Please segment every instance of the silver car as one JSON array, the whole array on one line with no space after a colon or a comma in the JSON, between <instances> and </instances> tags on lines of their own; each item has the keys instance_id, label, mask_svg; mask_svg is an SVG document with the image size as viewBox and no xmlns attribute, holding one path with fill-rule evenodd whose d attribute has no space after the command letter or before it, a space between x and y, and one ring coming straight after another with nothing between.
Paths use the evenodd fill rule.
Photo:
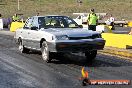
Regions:
<instances>
[{"instance_id":1,"label":"silver car","mask_svg":"<svg viewBox=\"0 0 132 88\"><path fill-rule=\"evenodd\" d=\"M82 29L82 26L78 25L74 20L66 16L50 15L52 16L34 16L27 19L23 28L20 28L16 30L14 38L19 45L19 49L21 52L22 53L26 53L30 51L31 50L38 50L42 52L42 59L47 62L50 62L51 60L52 59L48 57L53 53L60 53L77 52L81 52L85 53L85 55L88 61L92 61L96 57L97 51L97 50L101 50L103 49L105 44L105 40L102 38L100 33L94 31L86 30Z\"/></svg>"}]
</instances>

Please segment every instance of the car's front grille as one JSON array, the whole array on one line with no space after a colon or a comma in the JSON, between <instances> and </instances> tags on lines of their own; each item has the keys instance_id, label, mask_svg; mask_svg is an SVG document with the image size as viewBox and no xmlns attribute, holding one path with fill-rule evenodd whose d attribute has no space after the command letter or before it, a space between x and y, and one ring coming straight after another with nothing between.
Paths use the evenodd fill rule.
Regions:
<instances>
[{"instance_id":1,"label":"car's front grille","mask_svg":"<svg viewBox=\"0 0 132 88\"><path fill-rule=\"evenodd\" d=\"M70 40L75 40L86 39L90 39L101 38L101 34L93 34L92 36L80 37L69 37Z\"/></svg>"}]
</instances>

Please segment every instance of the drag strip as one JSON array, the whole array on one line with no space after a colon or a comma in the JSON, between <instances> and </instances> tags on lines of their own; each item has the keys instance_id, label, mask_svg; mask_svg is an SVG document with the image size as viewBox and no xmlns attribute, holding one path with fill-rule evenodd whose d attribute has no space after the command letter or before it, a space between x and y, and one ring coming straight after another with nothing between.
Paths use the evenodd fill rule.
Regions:
<instances>
[{"instance_id":1,"label":"drag strip","mask_svg":"<svg viewBox=\"0 0 132 88\"><path fill-rule=\"evenodd\" d=\"M85 67L85 69L89 71L89 77L92 79L125 79L132 80L132 74L131 76L132 70L132 62L129 61L121 58L122 57L111 56L113 55L98 54L94 63L92 64L86 63L83 54L77 55L79 54L67 54L63 57L60 57L56 59L56 57L53 57L53 59L51 63L47 63L42 60L41 58L41 54L38 52L31 52L28 54L21 54L18 50L17 46L13 40L13 38L12 36L2 35L1 33L0 38L0 63L2 63L0 68L2 69L3 67L8 70L10 68L10 73L14 73L13 76L18 75L19 75L18 78L9 77L10 79L11 80L17 80L20 78L24 80L26 80L27 83L23 82L19 81L18 84L16 81L9 81L5 82L1 80L0 82L0 86L3 86L7 88L12 88L16 85L15 87L24 88L72 88L81 88L81 81L78 80L81 75L81 69L84 65ZM99 86L95 85L97 86L88 86L88 88L131 88L132 86L132 85L125 85L121 86L117 85L111 86L107 85L105 86ZM2 70L0 70L1 75L7 73L9 72L2 73ZM2 76L1 79L6 79L5 76ZM22 84L27 86L21 86ZM10 87L10 84L12 84L12 86ZM13 75L8 75L8 74L6 75L11 76Z\"/></svg>"}]
</instances>

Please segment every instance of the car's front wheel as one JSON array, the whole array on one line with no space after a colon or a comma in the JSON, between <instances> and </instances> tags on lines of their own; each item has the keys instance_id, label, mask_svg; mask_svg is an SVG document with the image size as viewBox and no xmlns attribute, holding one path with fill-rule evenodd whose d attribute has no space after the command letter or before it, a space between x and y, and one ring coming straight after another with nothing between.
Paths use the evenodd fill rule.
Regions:
<instances>
[{"instance_id":1,"label":"car's front wheel","mask_svg":"<svg viewBox=\"0 0 132 88\"><path fill-rule=\"evenodd\" d=\"M29 51L29 49L25 48L23 44L22 39L19 39L18 42L19 46L18 47L20 52L23 53L28 53Z\"/></svg>"},{"instance_id":2,"label":"car's front wheel","mask_svg":"<svg viewBox=\"0 0 132 88\"><path fill-rule=\"evenodd\" d=\"M89 51L85 52L85 55L88 62L90 62L94 60L97 54L97 50L91 50L93 51Z\"/></svg>"},{"instance_id":3,"label":"car's front wheel","mask_svg":"<svg viewBox=\"0 0 132 88\"><path fill-rule=\"evenodd\" d=\"M51 61L51 59L49 57L49 49L46 41L43 41L41 49L42 55L42 59L47 62L47 63Z\"/></svg>"}]
</instances>

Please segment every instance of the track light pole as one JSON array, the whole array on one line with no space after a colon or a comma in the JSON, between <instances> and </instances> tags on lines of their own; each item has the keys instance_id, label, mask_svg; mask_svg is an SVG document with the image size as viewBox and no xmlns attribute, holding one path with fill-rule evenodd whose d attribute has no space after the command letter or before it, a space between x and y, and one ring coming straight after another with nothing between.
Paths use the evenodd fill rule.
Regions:
<instances>
[{"instance_id":1,"label":"track light pole","mask_svg":"<svg viewBox=\"0 0 132 88\"><path fill-rule=\"evenodd\" d=\"M18 0L18 10L20 10L20 1Z\"/></svg>"}]
</instances>

